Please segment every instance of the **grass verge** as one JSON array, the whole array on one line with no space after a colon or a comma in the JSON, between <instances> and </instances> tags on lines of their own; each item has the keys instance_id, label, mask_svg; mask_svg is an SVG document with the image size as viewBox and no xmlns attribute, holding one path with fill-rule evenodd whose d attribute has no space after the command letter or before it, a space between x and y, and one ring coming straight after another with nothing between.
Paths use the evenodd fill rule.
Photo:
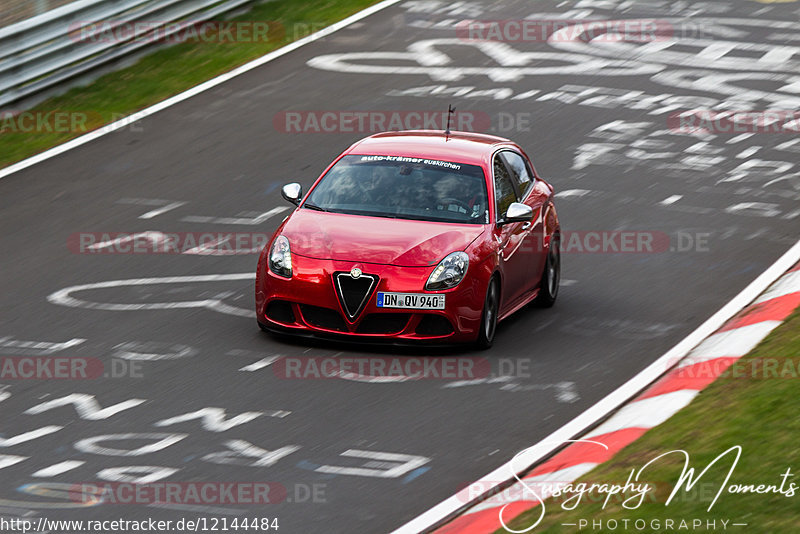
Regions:
<instances>
[{"instance_id":1,"label":"grass verge","mask_svg":"<svg viewBox=\"0 0 800 534\"><path fill-rule=\"evenodd\" d=\"M546 513L543 522L530 532L709 532L708 521L715 520L715 529L746 534L799 532L800 502L800 321L800 309L748 355L696 397L692 403L666 422L648 432L609 461L583 477L579 482L624 484L632 470L638 471L649 461L668 451L683 450L687 452L696 477L717 457L732 446L742 446L742 455L726 484L725 479L733 464L733 455L726 456L709 468L692 490L680 490L669 505L665 505L683 470L684 458L673 454L653 463L643 474L642 479L655 484L655 488L636 509L624 509L622 503L626 496L612 500L603 508L604 495L586 495L572 511L563 508L572 493L556 502L552 499L545 501ZM541 514L538 507L524 513L509 524L510 529L519 531L533 524ZM731 493L739 485L762 486L763 493ZM708 507L721 487L722 491L710 512ZM688 528L679 529L680 520L688 521ZM777 492L788 469L782 493ZM693 520L701 520L702 526L696 527ZM667 522L668 518L674 521L672 529ZM581 520L588 522L580 530ZM723 530L722 521L730 521ZM501 528L496 533L508 532ZM790 491L793 483L796 493Z\"/></svg>"},{"instance_id":2,"label":"grass verge","mask_svg":"<svg viewBox=\"0 0 800 534\"><path fill-rule=\"evenodd\" d=\"M60 96L48 99L29 111L36 114L63 113L80 119L53 132L25 131L11 123L0 123L0 169L172 96L353 14L377 2L377 0L274 0L269 2L255 5L249 12L230 20L248 22L268 22L270 29L269 38L247 42L212 42L196 40L156 50L129 67L104 75L85 87L76 87Z\"/></svg>"}]
</instances>

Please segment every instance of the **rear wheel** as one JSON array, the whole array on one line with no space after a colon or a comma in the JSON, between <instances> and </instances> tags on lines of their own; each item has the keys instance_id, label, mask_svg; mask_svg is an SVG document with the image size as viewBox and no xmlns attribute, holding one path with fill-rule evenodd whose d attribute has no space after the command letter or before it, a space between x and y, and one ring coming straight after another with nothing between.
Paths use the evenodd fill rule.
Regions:
<instances>
[{"instance_id":1,"label":"rear wheel","mask_svg":"<svg viewBox=\"0 0 800 534\"><path fill-rule=\"evenodd\" d=\"M485 300L480 329L477 341L477 346L482 349L487 349L492 346L496 331L498 315L500 291L498 279L495 277L490 281Z\"/></svg>"},{"instance_id":2,"label":"rear wheel","mask_svg":"<svg viewBox=\"0 0 800 534\"><path fill-rule=\"evenodd\" d=\"M544 271L541 280L539 293L534 303L540 307L548 308L553 306L556 300L558 294L560 279L560 239L557 235L552 238L548 252Z\"/></svg>"}]
</instances>

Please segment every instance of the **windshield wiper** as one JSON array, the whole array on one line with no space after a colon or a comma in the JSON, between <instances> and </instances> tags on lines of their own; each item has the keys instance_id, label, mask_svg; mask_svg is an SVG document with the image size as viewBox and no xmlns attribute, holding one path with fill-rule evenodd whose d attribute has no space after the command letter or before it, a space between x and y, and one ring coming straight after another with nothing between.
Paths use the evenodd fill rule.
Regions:
<instances>
[{"instance_id":1,"label":"windshield wiper","mask_svg":"<svg viewBox=\"0 0 800 534\"><path fill-rule=\"evenodd\" d=\"M324 212L328 212L328 210L319 206L314 204L307 201L303 205L304 208L312 209L312 210Z\"/></svg>"}]
</instances>

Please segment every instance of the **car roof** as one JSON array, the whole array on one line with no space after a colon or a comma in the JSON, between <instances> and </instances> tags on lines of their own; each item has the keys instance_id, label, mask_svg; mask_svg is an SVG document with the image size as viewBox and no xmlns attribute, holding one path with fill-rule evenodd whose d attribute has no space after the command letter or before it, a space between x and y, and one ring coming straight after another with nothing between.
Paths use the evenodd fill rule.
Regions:
<instances>
[{"instance_id":1,"label":"car roof","mask_svg":"<svg viewBox=\"0 0 800 534\"><path fill-rule=\"evenodd\" d=\"M380 155L417 157L468 164L481 165L488 160L499 145L517 146L509 140L498 136L468 132L451 131L449 135L440 130L409 130L379 133L366 138L354 144L348 149L347 154Z\"/></svg>"}]
</instances>

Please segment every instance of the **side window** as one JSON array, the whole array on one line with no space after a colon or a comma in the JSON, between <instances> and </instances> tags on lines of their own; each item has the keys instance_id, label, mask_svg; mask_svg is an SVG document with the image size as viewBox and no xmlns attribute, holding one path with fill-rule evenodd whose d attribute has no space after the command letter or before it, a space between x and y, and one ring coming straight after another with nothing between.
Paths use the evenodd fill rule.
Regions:
<instances>
[{"instance_id":1,"label":"side window","mask_svg":"<svg viewBox=\"0 0 800 534\"><path fill-rule=\"evenodd\" d=\"M517 201L516 193L506 166L498 154L494 159L494 180L495 198L497 210L497 218L500 219L506 212L510 204Z\"/></svg>"},{"instance_id":2,"label":"side window","mask_svg":"<svg viewBox=\"0 0 800 534\"><path fill-rule=\"evenodd\" d=\"M528 190L532 182L532 177L527 165L523 157L515 152L505 151L500 154L506 162L512 173L512 178L515 182L522 198L524 197Z\"/></svg>"}]
</instances>

